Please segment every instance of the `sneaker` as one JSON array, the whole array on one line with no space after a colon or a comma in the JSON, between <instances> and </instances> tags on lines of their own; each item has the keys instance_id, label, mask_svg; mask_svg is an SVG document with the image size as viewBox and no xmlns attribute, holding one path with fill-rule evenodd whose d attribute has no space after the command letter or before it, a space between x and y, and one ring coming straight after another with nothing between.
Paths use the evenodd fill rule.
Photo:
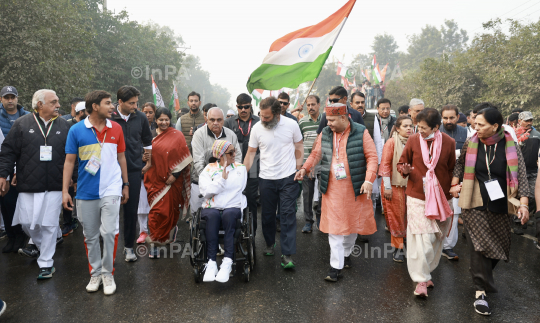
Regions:
<instances>
[{"instance_id":1,"label":"sneaker","mask_svg":"<svg viewBox=\"0 0 540 323\"><path fill-rule=\"evenodd\" d=\"M312 231L312 223L308 223L310 222L306 223L302 229L302 232L305 233L311 233Z\"/></svg>"},{"instance_id":2,"label":"sneaker","mask_svg":"<svg viewBox=\"0 0 540 323\"><path fill-rule=\"evenodd\" d=\"M446 250L442 250L442 255L446 257L447 259L452 260L458 260L459 258L457 254L453 252L453 249L444 249Z\"/></svg>"},{"instance_id":3,"label":"sneaker","mask_svg":"<svg viewBox=\"0 0 540 323\"><path fill-rule=\"evenodd\" d=\"M73 233L73 229L71 225L65 225L63 230L62 231L62 235L63 237L67 236L72 233Z\"/></svg>"},{"instance_id":4,"label":"sneaker","mask_svg":"<svg viewBox=\"0 0 540 323\"><path fill-rule=\"evenodd\" d=\"M276 219L276 232L281 232L281 230L280 221Z\"/></svg>"},{"instance_id":5,"label":"sneaker","mask_svg":"<svg viewBox=\"0 0 540 323\"><path fill-rule=\"evenodd\" d=\"M28 244L25 248L20 248L18 251L19 254L30 258L35 258L39 257L40 253L36 245L32 244Z\"/></svg>"},{"instance_id":6,"label":"sneaker","mask_svg":"<svg viewBox=\"0 0 540 323\"><path fill-rule=\"evenodd\" d=\"M352 267L351 257L349 256L344 258L344 268L351 269L349 268L353 268Z\"/></svg>"},{"instance_id":7,"label":"sneaker","mask_svg":"<svg viewBox=\"0 0 540 323\"><path fill-rule=\"evenodd\" d=\"M324 279L328 281L335 282L337 282L340 274L341 270L336 269L332 267L331 268L327 275Z\"/></svg>"},{"instance_id":8,"label":"sneaker","mask_svg":"<svg viewBox=\"0 0 540 323\"><path fill-rule=\"evenodd\" d=\"M134 252L133 248L124 248L125 261L128 262L133 262L137 261L137 258Z\"/></svg>"},{"instance_id":9,"label":"sneaker","mask_svg":"<svg viewBox=\"0 0 540 323\"><path fill-rule=\"evenodd\" d=\"M396 249L393 253L393 261L400 263L403 263L405 260L404 252L403 249Z\"/></svg>"},{"instance_id":10,"label":"sneaker","mask_svg":"<svg viewBox=\"0 0 540 323\"><path fill-rule=\"evenodd\" d=\"M136 242L138 243L136 244L144 244L147 236L148 236L147 232L141 232L140 236L139 237Z\"/></svg>"},{"instance_id":11,"label":"sneaker","mask_svg":"<svg viewBox=\"0 0 540 323\"><path fill-rule=\"evenodd\" d=\"M481 294L480 296L475 299L474 305L475 311L479 314L489 316L487 315L491 315L491 311L487 302L485 294Z\"/></svg>"},{"instance_id":12,"label":"sneaker","mask_svg":"<svg viewBox=\"0 0 540 323\"><path fill-rule=\"evenodd\" d=\"M274 256L274 251L276 244L274 243L275 244L266 247L264 253L265 256Z\"/></svg>"},{"instance_id":13,"label":"sneaker","mask_svg":"<svg viewBox=\"0 0 540 323\"><path fill-rule=\"evenodd\" d=\"M0 230L0 240L3 240L7 238L7 232L4 230Z\"/></svg>"},{"instance_id":14,"label":"sneaker","mask_svg":"<svg viewBox=\"0 0 540 323\"><path fill-rule=\"evenodd\" d=\"M4 301L0 300L0 316L5 312L6 308L6 303Z\"/></svg>"},{"instance_id":15,"label":"sneaker","mask_svg":"<svg viewBox=\"0 0 540 323\"><path fill-rule=\"evenodd\" d=\"M114 279L115 278L111 275L102 275L103 287L104 285L103 290L105 295L111 295L115 293L116 289L116 285Z\"/></svg>"},{"instance_id":16,"label":"sneaker","mask_svg":"<svg viewBox=\"0 0 540 323\"><path fill-rule=\"evenodd\" d=\"M414 292L414 295L421 297L428 297L427 288L427 283L425 282L421 282L423 283L418 283Z\"/></svg>"},{"instance_id":17,"label":"sneaker","mask_svg":"<svg viewBox=\"0 0 540 323\"><path fill-rule=\"evenodd\" d=\"M425 284L427 284L427 288L433 288L434 287L434 283L430 280Z\"/></svg>"},{"instance_id":18,"label":"sneaker","mask_svg":"<svg viewBox=\"0 0 540 323\"><path fill-rule=\"evenodd\" d=\"M282 255L281 258L281 264L284 269L291 269L295 267L295 265L293 261L291 256L289 255Z\"/></svg>"},{"instance_id":19,"label":"sneaker","mask_svg":"<svg viewBox=\"0 0 540 323\"><path fill-rule=\"evenodd\" d=\"M100 274L99 276L95 276L91 277L89 284L86 287L86 291L89 292L89 293L98 291L103 282L102 277Z\"/></svg>"},{"instance_id":20,"label":"sneaker","mask_svg":"<svg viewBox=\"0 0 540 323\"><path fill-rule=\"evenodd\" d=\"M57 237L56 244L57 245L59 245L63 243L64 241L63 237L59 237L58 239Z\"/></svg>"},{"instance_id":21,"label":"sneaker","mask_svg":"<svg viewBox=\"0 0 540 323\"><path fill-rule=\"evenodd\" d=\"M71 226L73 230L75 230L79 227L79 223L77 219L75 218L73 218Z\"/></svg>"},{"instance_id":22,"label":"sneaker","mask_svg":"<svg viewBox=\"0 0 540 323\"><path fill-rule=\"evenodd\" d=\"M210 282L215 281L216 277L216 276L218 273L217 263L215 261L211 260L210 259L206 265L205 274L203 278L203 282Z\"/></svg>"},{"instance_id":23,"label":"sneaker","mask_svg":"<svg viewBox=\"0 0 540 323\"><path fill-rule=\"evenodd\" d=\"M48 279L52 278L52 277L55 272L55 268L53 267L42 267L44 268L40 268L39 274L37 278L39 280Z\"/></svg>"},{"instance_id":24,"label":"sneaker","mask_svg":"<svg viewBox=\"0 0 540 323\"><path fill-rule=\"evenodd\" d=\"M225 251L224 250L221 246L222 245L218 245L218 251L216 255L219 256L223 256Z\"/></svg>"},{"instance_id":25,"label":"sneaker","mask_svg":"<svg viewBox=\"0 0 540 323\"><path fill-rule=\"evenodd\" d=\"M225 257L220 267L220 269L215 278L216 281L223 283L227 282L229 279L230 274L232 270L232 259Z\"/></svg>"},{"instance_id":26,"label":"sneaker","mask_svg":"<svg viewBox=\"0 0 540 323\"><path fill-rule=\"evenodd\" d=\"M149 258L154 259L159 259L160 257L160 253L158 248L154 246L155 247L151 247L149 254Z\"/></svg>"}]
</instances>

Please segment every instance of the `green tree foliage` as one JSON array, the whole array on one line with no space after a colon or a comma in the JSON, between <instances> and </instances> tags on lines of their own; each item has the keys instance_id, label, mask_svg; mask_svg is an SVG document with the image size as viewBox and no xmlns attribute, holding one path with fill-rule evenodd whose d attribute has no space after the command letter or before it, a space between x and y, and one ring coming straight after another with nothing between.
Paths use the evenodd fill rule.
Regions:
<instances>
[{"instance_id":1,"label":"green tree foliage","mask_svg":"<svg viewBox=\"0 0 540 323\"><path fill-rule=\"evenodd\" d=\"M397 52L398 46L393 36L386 33L382 35L376 35L373 42L372 47L373 52L368 56L372 57L376 54L377 61L382 69L387 63L392 66L395 66L399 57L399 53Z\"/></svg>"}]
</instances>

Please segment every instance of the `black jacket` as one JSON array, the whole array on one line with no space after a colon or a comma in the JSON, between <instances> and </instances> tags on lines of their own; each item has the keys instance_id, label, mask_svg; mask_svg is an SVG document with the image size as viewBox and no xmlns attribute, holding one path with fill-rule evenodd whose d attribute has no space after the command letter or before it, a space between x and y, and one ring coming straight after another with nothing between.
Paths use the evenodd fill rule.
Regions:
<instances>
[{"instance_id":1,"label":"black jacket","mask_svg":"<svg viewBox=\"0 0 540 323\"><path fill-rule=\"evenodd\" d=\"M17 166L17 191L32 193L50 191L62 191L62 186L63 170L65 159L65 146L70 126L66 120L62 118L57 118L49 123L47 129L37 113L35 119L33 114L28 114L16 120L7 136L1 146L0 161L0 177L5 178L13 173L15 162ZM46 134L49 128L52 127L47 138L47 145L52 147L52 161L40 161L40 146L45 145L45 140L36 122L36 118Z\"/></svg>"},{"instance_id":2,"label":"black jacket","mask_svg":"<svg viewBox=\"0 0 540 323\"><path fill-rule=\"evenodd\" d=\"M126 146L125 157L126 155L127 169L128 173L133 172L140 172L143 167L143 163L141 157L143 153L143 147L150 146L153 138L148 121L144 113L136 110L135 112L131 114L127 122L121 117L117 107L112 114L112 120L118 123L122 127Z\"/></svg>"},{"instance_id":3,"label":"black jacket","mask_svg":"<svg viewBox=\"0 0 540 323\"><path fill-rule=\"evenodd\" d=\"M363 118L361 113L351 107L347 104L348 115L353 122L364 125L364 123ZM327 125L326 113L323 113L319 127L317 130L317 134L320 134L322 131Z\"/></svg>"}]
</instances>

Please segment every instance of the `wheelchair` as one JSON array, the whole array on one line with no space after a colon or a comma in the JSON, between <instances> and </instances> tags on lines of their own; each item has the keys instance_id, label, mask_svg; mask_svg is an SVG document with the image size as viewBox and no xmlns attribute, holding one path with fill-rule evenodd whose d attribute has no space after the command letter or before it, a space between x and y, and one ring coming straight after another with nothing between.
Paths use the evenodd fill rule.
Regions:
<instances>
[{"instance_id":1,"label":"wheelchair","mask_svg":"<svg viewBox=\"0 0 540 323\"><path fill-rule=\"evenodd\" d=\"M250 281L250 274L254 269L256 261L256 256L254 235L253 220L252 216L247 207L243 210L241 219L237 220L234 236L234 243L233 262L232 266L231 277L236 274L237 266L240 266L243 273L245 283ZM201 218L202 208L199 208L192 216L190 223L190 233L191 253L190 262L193 268L194 277L196 283L201 283L205 267L208 261L206 241L206 221ZM219 244L224 244L224 233L223 228L220 228L219 235Z\"/></svg>"}]
</instances>

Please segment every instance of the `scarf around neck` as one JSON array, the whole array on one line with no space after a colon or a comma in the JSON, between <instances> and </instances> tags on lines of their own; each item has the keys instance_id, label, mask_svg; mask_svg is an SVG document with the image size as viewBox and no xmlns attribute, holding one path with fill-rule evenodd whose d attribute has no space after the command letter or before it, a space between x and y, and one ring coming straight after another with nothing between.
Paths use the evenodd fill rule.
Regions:
<instances>
[{"instance_id":1,"label":"scarf around neck","mask_svg":"<svg viewBox=\"0 0 540 323\"><path fill-rule=\"evenodd\" d=\"M408 176L404 178L401 175L397 170L397 165L402 154L405 145L408 139L401 136L395 131L392 137L394 140L394 147L392 163L392 170L391 185L396 186L406 187L408 180Z\"/></svg>"},{"instance_id":2,"label":"scarf around neck","mask_svg":"<svg viewBox=\"0 0 540 323\"><path fill-rule=\"evenodd\" d=\"M419 137L423 161L427 169L425 177L425 214L427 218L434 220L444 221L453 215L453 211L451 210L445 195L435 174L435 169L438 163L442 147L442 135L439 129L437 130L431 143L431 148L428 148L427 141L423 139L421 135Z\"/></svg>"}]
</instances>

